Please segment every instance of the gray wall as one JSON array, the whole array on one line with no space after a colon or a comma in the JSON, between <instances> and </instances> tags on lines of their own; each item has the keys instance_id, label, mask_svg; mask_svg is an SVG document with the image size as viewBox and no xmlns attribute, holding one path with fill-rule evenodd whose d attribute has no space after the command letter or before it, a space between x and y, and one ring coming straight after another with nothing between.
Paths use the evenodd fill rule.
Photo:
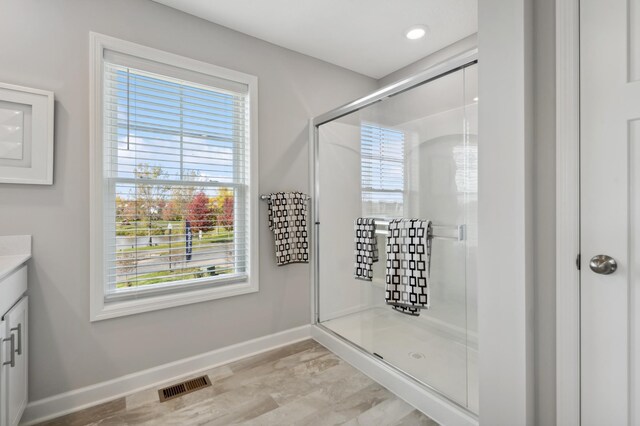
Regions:
<instances>
[{"instance_id":1,"label":"gray wall","mask_svg":"<svg viewBox=\"0 0 640 426\"><path fill-rule=\"evenodd\" d=\"M473 34L458 41L423 58L398 70L397 70L378 80L380 86L382 87L412 75L416 73L429 68L439 63L472 49L477 48L478 44L478 38L477 34Z\"/></svg>"},{"instance_id":2,"label":"gray wall","mask_svg":"<svg viewBox=\"0 0 640 426\"><path fill-rule=\"evenodd\" d=\"M30 373L30 397L32 401L303 324L309 323L309 270L305 264L277 268L273 259L272 240L266 225L266 206L260 207L260 293L236 297L93 323L89 322L89 31L94 31L252 74L259 77L260 192L293 189L308 191L307 119L376 89L377 81L202 20L146 0L0 0L0 81L55 91L56 98L54 186L0 185L0 235L33 234L33 259L30 264L29 277L31 344Z\"/></svg>"}]
</instances>

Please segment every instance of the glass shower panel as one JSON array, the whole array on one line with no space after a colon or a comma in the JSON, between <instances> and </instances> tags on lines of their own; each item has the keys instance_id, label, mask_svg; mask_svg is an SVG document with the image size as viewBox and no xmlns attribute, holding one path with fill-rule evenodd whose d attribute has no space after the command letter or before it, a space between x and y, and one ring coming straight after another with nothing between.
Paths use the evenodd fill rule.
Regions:
<instances>
[{"instance_id":1,"label":"glass shower panel","mask_svg":"<svg viewBox=\"0 0 640 426\"><path fill-rule=\"evenodd\" d=\"M478 249L477 226L478 180L478 95L477 87L478 77L478 66L476 65L464 69L465 99L465 138L463 162L465 193L464 203L465 207L466 233L465 245L466 249L466 300L467 322L466 328L467 336L467 373L468 407L474 414L478 412L478 342L477 309L477 253Z\"/></svg>"},{"instance_id":2,"label":"glass shower panel","mask_svg":"<svg viewBox=\"0 0 640 426\"><path fill-rule=\"evenodd\" d=\"M475 276L477 177L477 95L475 91L476 65L447 75L320 126L318 152L319 263L318 268L320 324L472 411L477 411L477 377L475 372L477 353ZM373 278L371 282L354 279L354 222L359 217L376 218L378 223L396 218L430 219L434 226L433 231L430 282L430 308L421 310L419 316L411 316L395 311L385 303L386 227L379 227L378 238L379 261L373 264Z\"/></svg>"}]
</instances>

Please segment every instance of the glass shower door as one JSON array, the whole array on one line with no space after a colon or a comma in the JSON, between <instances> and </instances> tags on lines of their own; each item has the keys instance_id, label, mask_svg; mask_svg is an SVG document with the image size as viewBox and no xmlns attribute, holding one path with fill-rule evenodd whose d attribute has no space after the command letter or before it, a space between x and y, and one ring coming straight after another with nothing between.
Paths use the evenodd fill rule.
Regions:
<instances>
[{"instance_id":1,"label":"glass shower door","mask_svg":"<svg viewBox=\"0 0 640 426\"><path fill-rule=\"evenodd\" d=\"M476 231L477 189L477 65L472 65L319 126L318 131L317 175L320 197L318 202L319 238L318 289L319 318L321 325L473 412L477 412L477 347L475 266L477 245ZM433 230L429 291L430 307L419 311L419 316L407 315L392 309L385 301L387 222L399 218L432 220ZM357 218L375 218L378 224L377 237L379 260L373 264L373 279L369 281L355 279L354 223Z\"/></svg>"}]
</instances>

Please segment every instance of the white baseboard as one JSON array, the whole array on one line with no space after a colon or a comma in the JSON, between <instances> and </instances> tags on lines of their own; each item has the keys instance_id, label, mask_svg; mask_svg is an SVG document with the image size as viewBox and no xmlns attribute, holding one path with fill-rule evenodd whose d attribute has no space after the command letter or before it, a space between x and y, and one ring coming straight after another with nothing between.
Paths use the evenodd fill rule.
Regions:
<instances>
[{"instance_id":1,"label":"white baseboard","mask_svg":"<svg viewBox=\"0 0 640 426\"><path fill-rule=\"evenodd\" d=\"M240 343L195 356L127 375L121 377L28 403L20 424L26 426L31 425L128 395L140 390L220 365L296 342L311 338L310 325L305 325Z\"/></svg>"},{"instance_id":2,"label":"white baseboard","mask_svg":"<svg viewBox=\"0 0 640 426\"><path fill-rule=\"evenodd\" d=\"M427 415L440 424L447 426L478 426L478 420L475 416L443 397L419 384L380 361L348 344L318 326L311 326L311 334L313 338L350 364L401 398Z\"/></svg>"}]
</instances>

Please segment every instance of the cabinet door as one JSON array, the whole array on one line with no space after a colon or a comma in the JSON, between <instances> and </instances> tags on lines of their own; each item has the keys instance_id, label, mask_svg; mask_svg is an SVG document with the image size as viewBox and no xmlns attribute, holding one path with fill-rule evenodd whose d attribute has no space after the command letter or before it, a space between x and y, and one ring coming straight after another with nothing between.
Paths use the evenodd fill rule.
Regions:
<instances>
[{"instance_id":1,"label":"cabinet door","mask_svg":"<svg viewBox=\"0 0 640 426\"><path fill-rule=\"evenodd\" d=\"M27 403L28 393L27 394L28 343L27 328L28 310L28 298L24 297L4 316L5 328L5 334L8 341L5 342L5 358L3 368L3 379L6 384L7 393L5 397L7 404L7 414L8 426L14 426L18 424Z\"/></svg>"},{"instance_id":2,"label":"cabinet door","mask_svg":"<svg viewBox=\"0 0 640 426\"><path fill-rule=\"evenodd\" d=\"M0 426L7 426L8 417L7 414L7 388L5 368L3 364L7 359L10 347L9 348L8 342L3 341L7 337L5 333L6 325L4 321L0 321Z\"/></svg>"}]
</instances>

